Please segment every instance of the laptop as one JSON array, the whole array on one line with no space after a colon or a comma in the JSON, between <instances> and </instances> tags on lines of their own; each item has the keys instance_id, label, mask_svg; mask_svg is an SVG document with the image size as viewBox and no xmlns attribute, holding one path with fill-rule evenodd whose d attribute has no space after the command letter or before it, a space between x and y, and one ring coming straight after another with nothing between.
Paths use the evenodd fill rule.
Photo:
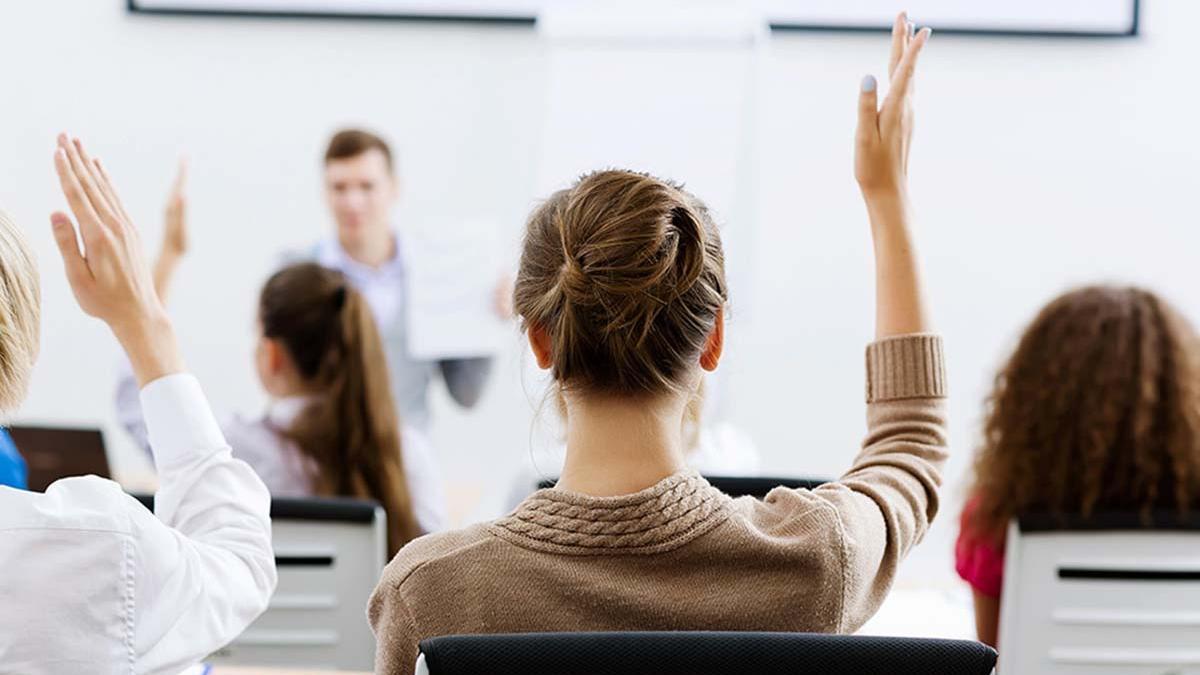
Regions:
<instances>
[{"instance_id":1,"label":"laptop","mask_svg":"<svg viewBox=\"0 0 1200 675\"><path fill-rule=\"evenodd\" d=\"M110 479L111 474L102 431L97 428L84 428L25 426L15 425L7 428L14 444L25 460L28 470L28 490L42 492L53 482L63 477L86 475L95 475Z\"/></svg>"}]
</instances>

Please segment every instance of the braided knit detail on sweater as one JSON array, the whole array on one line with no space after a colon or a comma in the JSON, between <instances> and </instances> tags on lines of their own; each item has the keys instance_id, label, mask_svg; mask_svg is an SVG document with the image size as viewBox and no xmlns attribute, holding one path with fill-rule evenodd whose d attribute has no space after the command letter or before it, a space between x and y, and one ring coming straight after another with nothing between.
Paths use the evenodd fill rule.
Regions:
<instances>
[{"instance_id":1,"label":"braided knit detail on sweater","mask_svg":"<svg viewBox=\"0 0 1200 675\"><path fill-rule=\"evenodd\" d=\"M526 548L566 554L589 555L656 553L680 547L728 519L731 499L713 487L695 471L688 471L673 475L638 493L616 497L592 497L553 488L541 490L528 497L512 514L491 524L490 531L497 536Z\"/></svg>"}]
</instances>

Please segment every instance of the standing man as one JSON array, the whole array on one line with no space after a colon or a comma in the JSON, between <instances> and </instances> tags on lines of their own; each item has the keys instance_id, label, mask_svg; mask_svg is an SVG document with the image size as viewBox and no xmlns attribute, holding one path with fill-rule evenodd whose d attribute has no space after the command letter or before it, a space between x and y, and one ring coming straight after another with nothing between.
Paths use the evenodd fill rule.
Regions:
<instances>
[{"instance_id":1,"label":"standing man","mask_svg":"<svg viewBox=\"0 0 1200 675\"><path fill-rule=\"evenodd\" d=\"M346 129L336 133L328 144L324 159L324 183L327 202L336 222L336 232L318 243L309 255L321 264L342 271L365 297L373 312L386 347L394 396L403 420L421 429L427 429L429 424L427 390L434 377L443 377L450 395L460 406L471 407L478 401L491 366L491 357L449 359L432 361L415 358L410 352L405 308L407 284L401 251L403 243L391 220L393 209L399 197L399 184L390 147L377 135L360 129ZM510 313L506 290L512 284L501 279L496 291L496 311L506 318Z\"/></svg>"}]
</instances>

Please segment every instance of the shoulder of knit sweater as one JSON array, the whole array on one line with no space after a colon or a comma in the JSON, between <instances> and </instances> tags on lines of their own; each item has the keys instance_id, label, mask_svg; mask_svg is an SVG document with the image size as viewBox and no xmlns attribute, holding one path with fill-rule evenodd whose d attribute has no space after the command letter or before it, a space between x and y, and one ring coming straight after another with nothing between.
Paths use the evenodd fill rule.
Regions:
<instances>
[{"instance_id":1,"label":"shoulder of knit sweater","mask_svg":"<svg viewBox=\"0 0 1200 675\"><path fill-rule=\"evenodd\" d=\"M734 511L742 516L749 527L765 532L771 533L775 527L789 523L795 523L802 519L832 523L839 519L837 509L809 489L793 489L780 486L773 489L762 499L751 496L743 496L733 500ZM818 489L823 489L828 486L836 486L835 482Z\"/></svg>"},{"instance_id":2,"label":"shoulder of knit sweater","mask_svg":"<svg viewBox=\"0 0 1200 675\"><path fill-rule=\"evenodd\" d=\"M465 528L429 534L418 538L405 545L385 568L379 584L381 588L385 586L397 588L421 567L431 562L456 555L474 547L497 539L486 530L489 523L480 523Z\"/></svg>"}]
</instances>

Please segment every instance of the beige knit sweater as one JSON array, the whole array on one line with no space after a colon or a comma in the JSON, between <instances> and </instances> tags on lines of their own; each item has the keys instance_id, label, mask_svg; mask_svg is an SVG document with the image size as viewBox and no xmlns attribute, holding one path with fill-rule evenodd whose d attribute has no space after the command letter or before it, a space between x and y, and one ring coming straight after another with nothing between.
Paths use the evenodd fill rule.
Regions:
<instances>
[{"instance_id":1,"label":"beige knit sweater","mask_svg":"<svg viewBox=\"0 0 1200 675\"><path fill-rule=\"evenodd\" d=\"M599 499L552 488L534 493L506 518L460 530L423 537L408 544L388 566L369 603L369 619L378 640L376 672L411 675L420 639L449 634L551 631L726 630L852 632L872 616L888 592L899 562L921 538L937 511L940 468L946 456L945 381L941 343L934 335L897 337L872 344L867 349L868 431L863 450L841 480L810 491L776 488L763 500L726 497L695 473L676 474L637 494Z\"/></svg>"}]
</instances>

